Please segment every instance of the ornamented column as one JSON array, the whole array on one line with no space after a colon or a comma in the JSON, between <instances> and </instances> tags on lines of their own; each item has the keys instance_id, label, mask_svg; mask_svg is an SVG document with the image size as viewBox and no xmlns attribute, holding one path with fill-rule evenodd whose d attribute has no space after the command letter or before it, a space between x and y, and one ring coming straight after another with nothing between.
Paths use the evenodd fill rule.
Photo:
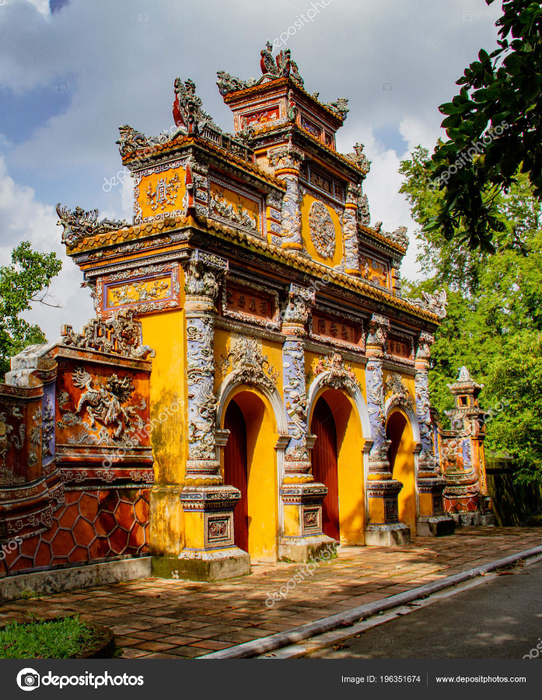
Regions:
<instances>
[{"instance_id":1,"label":"ornamented column","mask_svg":"<svg viewBox=\"0 0 542 700\"><path fill-rule=\"evenodd\" d=\"M217 402L213 392L215 366L214 357L214 320L216 313L215 303L219 288L219 279L228 269L228 261L196 249L185 270L185 282L186 300L185 305L187 348L188 420L189 457L186 466L186 483L196 485L209 485L221 483L220 464L216 457L215 418Z\"/></svg>"},{"instance_id":2,"label":"ornamented column","mask_svg":"<svg viewBox=\"0 0 542 700\"><path fill-rule=\"evenodd\" d=\"M348 185L346 191L346 200L342 223L345 258L345 273L350 274L359 275L360 269L357 227L357 218L358 202L361 195L361 185Z\"/></svg>"},{"instance_id":3,"label":"ornamented column","mask_svg":"<svg viewBox=\"0 0 542 700\"><path fill-rule=\"evenodd\" d=\"M185 546L177 559L163 558L153 567L163 576L168 574L199 580L213 580L250 573L250 556L234 546L233 511L241 495L238 489L223 484L217 452L215 426L217 401L213 391L215 365L213 353L214 347L214 321L216 313L215 302L219 289L219 280L228 269L228 261L216 255L196 249L185 267L188 407L188 459L186 465L185 484L180 496L185 522Z\"/></svg>"},{"instance_id":4,"label":"ornamented column","mask_svg":"<svg viewBox=\"0 0 542 700\"><path fill-rule=\"evenodd\" d=\"M291 146L282 146L268 150L268 156L271 166L275 168L275 175L286 183L286 192L283 197L282 204L281 244L283 248L298 250L303 250L301 231L301 215L300 210L301 198L299 182L300 170L304 155L301 151Z\"/></svg>"},{"instance_id":5,"label":"ornamented column","mask_svg":"<svg viewBox=\"0 0 542 700\"><path fill-rule=\"evenodd\" d=\"M416 412L419 426L421 447L418 459L418 476L419 510L417 529L420 536L440 536L454 533L455 525L453 519L444 513L443 493L446 482L439 473L437 460L435 456L432 420L431 421L428 375L431 346L434 342L434 337L430 333L422 332L418 344L415 365L416 373L415 378Z\"/></svg>"},{"instance_id":6,"label":"ornamented column","mask_svg":"<svg viewBox=\"0 0 542 700\"><path fill-rule=\"evenodd\" d=\"M322 502L327 492L327 488L313 480L307 442L308 428L304 341L310 309L314 303L315 291L291 284L286 308L283 313L282 331L287 337L283 347L283 375L284 399L291 439L285 453L284 479L280 490L284 511L284 526L279 548L279 556L296 561L308 561L311 556L317 555L322 548L335 547L335 541L322 533Z\"/></svg>"},{"instance_id":7,"label":"ornamented column","mask_svg":"<svg viewBox=\"0 0 542 700\"><path fill-rule=\"evenodd\" d=\"M366 370L367 392L367 404L371 427L372 437L374 441L369 454L369 471L367 487L369 522L366 531L366 545L388 546L407 543L410 539L410 529L404 524L399 522L398 505L398 495L402 487L401 483L393 478L387 455L391 442L386 438L386 425L383 365L387 332L390 325L386 317L373 314L369 326L369 331L366 342L366 352L368 359Z\"/></svg>"},{"instance_id":8,"label":"ornamented column","mask_svg":"<svg viewBox=\"0 0 542 700\"><path fill-rule=\"evenodd\" d=\"M473 381L467 368L463 366L455 383L447 385L455 399L455 407L446 413L450 421L450 429L446 430L439 426L443 450L443 468L446 484L444 495L445 509L456 523L463 525L490 525L495 523L495 516L490 512L491 502L487 488L484 445L486 423L490 414L479 407L478 398L483 386ZM504 400L496 410L501 410L508 403Z\"/></svg>"}]
</instances>

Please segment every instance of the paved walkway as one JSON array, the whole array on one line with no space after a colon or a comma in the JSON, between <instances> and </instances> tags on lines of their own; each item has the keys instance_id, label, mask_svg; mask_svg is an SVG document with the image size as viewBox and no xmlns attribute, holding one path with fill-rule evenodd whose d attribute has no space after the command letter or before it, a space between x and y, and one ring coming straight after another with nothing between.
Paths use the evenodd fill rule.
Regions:
<instances>
[{"instance_id":1,"label":"paved walkway","mask_svg":"<svg viewBox=\"0 0 542 700\"><path fill-rule=\"evenodd\" d=\"M152 578L12 602L0 607L0 623L9 620L25 621L31 612L47 619L60 614L79 613L83 619L110 626L113 630L124 658L192 658L296 627L303 624L402 592L542 544L542 528L503 528L461 528L456 536L441 538L416 538L411 545L391 548L343 547L339 549L338 558L318 565L310 575L305 564L254 564L252 575L221 582L203 583ZM285 598L270 606L272 592L286 591L288 581L290 586Z\"/></svg>"}]
</instances>

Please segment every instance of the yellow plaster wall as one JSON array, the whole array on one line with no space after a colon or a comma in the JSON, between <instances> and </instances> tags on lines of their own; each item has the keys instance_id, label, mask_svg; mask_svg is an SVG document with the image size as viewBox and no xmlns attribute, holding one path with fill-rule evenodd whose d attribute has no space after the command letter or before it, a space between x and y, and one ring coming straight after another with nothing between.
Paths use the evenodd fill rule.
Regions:
<instances>
[{"instance_id":1,"label":"yellow plaster wall","mask_svg":"<svg viewBox=\"0 0 542 700\"><path fill-rule=\"evenodd\" d=\"M175 167L159 173L152 173L143 176L138 187L139 192L136 198L140 208L143 221L148 217L154 217L161 214L182 209L182 205L186 190L186 170L180 167ZM158 197L156 191L159 181L166 179L167 193L167 201L157 201ZM150 195L154 194L154 200Z\"/></svg>"},{"instance_id":2,"label":"yellow plaster wall","mask_svg":"<svg viewBox=\"0 0 542 700\"><path fill-rule=\"evenodd\" d=\"M155 484L151 492L150 543L152 554L176 556L184 545L183 526L183 515L179 495L184 479L184 470L188 452L187 433L186 429L187 419L186 373L185 361L186 352L184 312L175 311L141 317L144 343L153 348L156 354L152 361L152 369L150 381L151 441L153 448Z\"/></svg>"},{"instance_id":3,"label":"yellow plaster wall","mask_svg":"<svg viewBox=\"0 0 542 700\"><path fill-rule=\"evenodd\" d=\"M391 410L388 419L388 424L392 415L396 413L401 413L407 421L401 436L393 468L393 478L401 482L403 486L398 496L399 520L410 528L412 536L416 534L417 509L416 500L416 479L414 463L414 444L412 427L408 418L402 410L396 407Z\"/></svg>"},{"instance_id":4,"label":"yellow plaster wall","mask_svg":"<svg viewBox=\"0 0 542 700\"><path fill-rule=\"evenodd\" d=\"M249 526L248 547L251 559L263 561L276 561L278 554L277 546L278 536L278 484L276 444L278 437L275 416L267 397L254 387L246 385L240 385L234 389L228 399L228 403L234 398L242 411L245 419L247 434L247 465L248 473L247 499ZM222 474L224 468L222 454ZM224 420L226 411L222 413Z\"/></svg>"},{"instance_id":5,"label":"yellow plaster wall","mask_svg":"<svg viewBox=\"0 0 542 700\"><path fill-rule=\"evenodd\" d=\"M314 246L310 235L309 218L310 209L314 201L321 201L309 194L305 194L302 201L301 208L302 226L301 231L304 248L315 261L322 263L328 266L333 267L341 263L343 256L343 243L342 230L340 220L337 214L333 208L324 202L322 202L326 207L330 215L335 227L336 237L336 244L333 258L324 258L319 255Z\"/></svg>"}]
</instances>

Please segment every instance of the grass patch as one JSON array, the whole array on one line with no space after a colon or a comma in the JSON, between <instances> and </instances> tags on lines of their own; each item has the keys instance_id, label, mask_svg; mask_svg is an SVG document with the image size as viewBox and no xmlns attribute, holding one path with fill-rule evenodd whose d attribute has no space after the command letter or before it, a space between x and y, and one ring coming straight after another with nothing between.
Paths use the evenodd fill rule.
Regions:
<instances>
[{"instance_id":1,"label":"grass patch","mask_svg":"<svg viewBox=\"0 0 542 700\"><path fill-rule=\"evenodd\" d=\"M28 623L10 623L0 630L0 659L14 658L21 659L69 658L80 654L91 648L96 642L97 635L95 630L88 626L76 616L55 620L48 621L38 620Z\"/></svg>"}]
</instances>

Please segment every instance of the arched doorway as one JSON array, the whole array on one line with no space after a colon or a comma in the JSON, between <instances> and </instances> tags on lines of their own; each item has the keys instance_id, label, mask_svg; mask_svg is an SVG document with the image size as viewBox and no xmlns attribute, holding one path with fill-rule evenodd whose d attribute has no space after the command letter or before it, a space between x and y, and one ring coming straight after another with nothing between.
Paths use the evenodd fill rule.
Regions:
<instances>
[{"instance_id":1,"label":"arched doorway","mask_svg":"<svg viewBox=\"0 0 542 700\"><path fill-rule=\"evenodd\" d=\"M233 399L228 406L225 417L224 428L230 431L224 454L224 479L225 483L235 487L241 492L241 497L234 510L234 540L236 545L244 551L248 551L248 508L247 487L248 483L247 446L247 437L246 426L243 414L237 403Z\"/></svg>"},{"instance_id":2,"label":"arched doorway","mask_svg":"<svg viewBox=\"0 0 542 700\"><path fill-rule=\"evenodd\" d=\"M223 453L224 483L236 487L242 494L234 512L234 541L237 546L247 552L253 561L276 561L278 553L278 501L277 446L278 435L274 414L266 396L255 387L240 385L234 389L226 405L223 427L230 431Z\"/></svg>"},{"instance_id":3,"label":"arched doorway","mask_svg":"<svg viewBox=\"0 0 542 700\"><path fill-rule=\"evenodd\" d=\"M388 458L392 471L393 478L402 483L403 487L399 493L398 500L399 521L403 523L409 527L412 535L416 535L417 506L416 499L416 478L414 462L413 437L412 429L409 421L402 411L396 408L391 413L388 419L386 431L387 437L391 442L388 452Z\"/></svg>"},{"instance_id":4,"label":"arched doorway","mask_svg":"<svg viewBox=\"0 0 542 700\"><path fill-rule=\"evenodd\" d=\"M337 434L335 422L332 411L324 398L320 397L317 402L313 413L311 429L312 434L316 436L316 441L312 453L312 465L314 480L325 485L328 489L328 493L324 499L322 509L322 529L325 535L340 541L338 481L337 444Z\"/></svg>"}]
</instances>

